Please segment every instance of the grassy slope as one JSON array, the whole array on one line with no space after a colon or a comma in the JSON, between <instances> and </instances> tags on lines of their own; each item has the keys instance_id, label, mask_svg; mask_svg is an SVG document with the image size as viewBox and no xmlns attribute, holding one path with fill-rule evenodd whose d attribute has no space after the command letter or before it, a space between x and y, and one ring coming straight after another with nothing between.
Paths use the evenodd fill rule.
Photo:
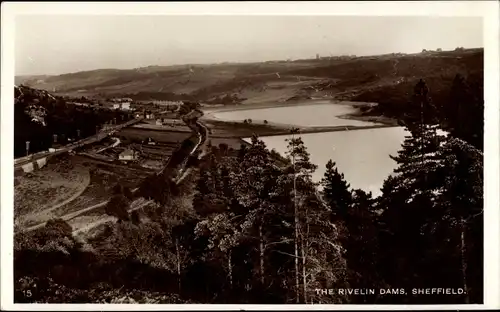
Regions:
<instances>
[{"instance_id":1,"label":"grassy slope","mask_svg":"<svg viewBox=\"0 0 500 312\"><path fill-rule=\"evenodd\" d=\"M30 214L35 214L49 209L62 203L85 190L89 183L89 170L80 164L71 162L71 160L64 158L50 161L47 166L38 171L34 171L28 175L23 175L16 177L14 197L15 217L24 216Z\"/></svg>"},{"instance_id":2,"label":"grassy slope","mask_svg":"<svg viewBox=\"0 0 500 312\"><path fill-rule=\"evenodd\" d=\"M168 93L186 94L200 101L209 100L217 96L236 95L244 102L251 102L282 101L294 96L333 97L341 97L345 99L351 99L368 92L375 92L382 88L393 88L398 89L412 84L415 79L424 78L428 80L440 79L450 81L456 73L466 74L483 70L483 49L471 49L471 50L397 56L387 55L372 57L361 57L349 60L305 60L290 62L269 62L249 64L230 64L210 65L156 66L127 70L106 69L45 77L37 81L30 80L33 87L49 90L57 89L58 93L91 96L115 96L135 94L139 92L151 92L153 97ZM368 95L363 96L365 100L379 99ZM18 83L23 80L18 76Z\"/></svg>"}]
</instances>

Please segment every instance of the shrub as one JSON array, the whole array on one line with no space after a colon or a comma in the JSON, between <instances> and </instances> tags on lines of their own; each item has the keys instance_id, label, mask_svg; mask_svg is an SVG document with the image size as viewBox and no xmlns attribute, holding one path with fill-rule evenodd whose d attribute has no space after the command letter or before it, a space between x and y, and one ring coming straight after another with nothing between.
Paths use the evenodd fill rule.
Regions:
<instances>
[{"instance_id":1,"label":"shrub","mask_svg":"<svg viewBox=\"0 0 500 312\"><path fill-rule=\"evenodd\" d=\"M106 206L105 210L108 215L117 217L120 220L124 221L128 221L129 220L129 216L128 212L129 202L127 198L122 194L117 194L119 195L114 195L106 205Z\"/></svg>"},{"instance_id":2,"label":"shrub","mask_svg":"<svg viewBox=\"0 0 500 312\"><path fill-rule=\"evenodd\" d=\"M122 193L127 199L132 200L133 198L133 194L129 187L126 187L126 186L122 188Z\"/></svg>"},{"instance_id":3,"label":"shrub","mask_svg":"<svg viewBox=\"0 0 500 312\"><path fill-rule=\"evenodd\" d=\"M140 215L138 211L137 210L133 210L135 211L132 211L131 216L131 220L134 225L137 225L141 223Z\"/></svg>"},{"instance_id":4,"label":"shrub","mask_svg":"<svg viewBox=\"0 0 500 312\"><path fill-rule=\"evenodd\" d=\"M227 155L227 151L228 153L229 148L228 144L224 143L220 143L219 146L219 150L220 150L222 155Z\"/></svg>"},{"instance_id":5,"label":"shrub","mask_svg":"<svg viewBox=\"0 0 500 312\"><path fill-rule=\"evenodd\" d=\"M121 194L122 194L122 188L121 184L117 183L116 186L115 184L112 190L112 193L116 195Z\"/></svg>"},{"instance_id":6,"label":"shrub","mask_svg":"<svg viewBox=\"0 0 500 312\"><path fill-rule=\"evenodd\" d=\"M56 218L58 219L52 219L47 222L45 226L46 231L53 233L55 235L63 237L71 237L72 235L72 228L67 222L60 218Z\"/></svg>"}]
</instances>

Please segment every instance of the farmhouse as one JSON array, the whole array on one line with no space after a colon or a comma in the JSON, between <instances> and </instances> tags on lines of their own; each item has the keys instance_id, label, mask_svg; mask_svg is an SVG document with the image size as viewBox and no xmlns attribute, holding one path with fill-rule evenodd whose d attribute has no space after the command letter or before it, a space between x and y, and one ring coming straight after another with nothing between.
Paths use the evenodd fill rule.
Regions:
<instances>
[{"instance_id":1,"label":"farmhouse","mask_svg":"<svg viewBox=\"0 0 500 312\"><path fill-rule=\"evenodd\" d=\"M134 101L130 98L114 98L110 100L115 103L131 102Z\"/></svg>"},{"instance_id":2,"label":"farmhouse","mask_svg":"<svg viewBox=\"0 0 500 312\"><path fill-rule=\"evenodd\" d=\"M149 145L156 145L156 141L155 141L150 137L149 137L143 142Z\"/></svg>"},{"instance_id":3,"label":"farmhouse","mask_svg":"<svg viewBox=\"0 0 500 312\"><path fill-rule=\"evenodd\" d=\"M162 169L162 161L154 160L145 160L141 165L142 167L150 169L157 170Z\"/></svg>"},{"instance_id":4,"label":"farmhouse","mask_svg":"<svg viewBox=\"0 0 500 312\"><path fill-rule=\"evenodd\" d=\"M130 161L137 160L138 156L138 153L135 151L131 149L128 149L119 154L119 160L126 161Z\"/></svg>"}]
</instances>

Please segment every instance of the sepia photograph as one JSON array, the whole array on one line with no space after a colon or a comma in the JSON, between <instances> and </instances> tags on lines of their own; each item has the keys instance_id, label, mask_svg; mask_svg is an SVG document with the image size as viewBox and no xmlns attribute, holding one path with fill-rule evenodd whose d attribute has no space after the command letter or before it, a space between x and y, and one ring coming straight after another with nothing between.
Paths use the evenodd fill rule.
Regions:
<instances>
[{"instance_id":1,"label":"sepia photograph","mask_svg":"<svg viewBox=\"0 0 500 312\"><path fill-rule=\"evenodd\" d=\"M498 143L498 133L485 133L486 105L499 115L498 102L485 103L486 22L482 15L407 15L299 14L284 15L270 9L266 14L212 14L112 13L107 9L98 14L71 13L17 14L12 18L13 84L1 82L11 93L2 95L2 108L10 104L10 116L2 116L2 133L6 122L12 125L11 155L2 150L2 158L14 156L9 166L10 193L2 192L2 221L12 223L7 254L11 258L10 283L13 304L215 304L244 305L485 305L486 287L487 272L485 239L499 233L486 231L486 223L499 221L485 216L486 205L485 174L497 175L498 164L485 171L488 137ZM488 156L498 163L498 150Z\"/></svg>"}]
</instances>

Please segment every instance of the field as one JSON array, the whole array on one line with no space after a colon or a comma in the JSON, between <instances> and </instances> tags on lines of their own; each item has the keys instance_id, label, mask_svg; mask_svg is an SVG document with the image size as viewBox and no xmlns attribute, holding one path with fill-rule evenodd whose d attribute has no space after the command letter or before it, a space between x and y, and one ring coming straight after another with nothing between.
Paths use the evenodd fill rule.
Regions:
<instances>
[{"instance_id":1,"label":"field","mask_svg":"<svg viewBox=\"0 0 500 312\"><path fill-rule=\"evenodd\" d=\"M29 222L29 220L37 220L50 218L54 214L54 210L82 194L90 183L91 179L89 171L83 164L76 162L71 158L65 157L59 157L50 161L47 166L38 171L15 177L14 200L14 212L16 223L20 223Z\"/></svg>"},{"instance_id":2,"label":"field","mask_svg":"<svg viewBox=\"0 0 500 312\"><path fill-rule=\"evenodd\" d=\"M63 215L83 207L84 206L89 206L102 200L108 199L112 188L118 183L131 188L137 187L141 180L154 172L143 168L133 168L124 164L106 163L89 159L81 160L89 169L91 173L91 178L90 183L85 192L76 200L70 204L64 206L57 210L58 215Z\"/></svg>"},{"instance_id":3,"label":"field","mask_svg":"<svg viewBox=\"0 0 500 312\"><path fill-rule=\"evenodd\" d=\"M96 161L84 159L75 155L75 162L78 162L81 167L85 166L89 172L90 177L89 181L78 196L68 197L73 199L62 204L53 207L47 206L34 210L35 213L30 213L21 219L24 226L32 226L48 220L52 218L62 217L70 213L99 204L109 199L112 193L112 188L118 183L132 188L139 184L142 179L153 172L146 169L141 170L126 168L128 167L112 164L105 164ZM44 189L45 192L50 192L50 189ZM21 194L16 191L16 195L20 196ZM34 203L32 207L38 207Z\"/></svg>"},{"instance_id":4,"label":"field","mask_svg":"<svg viewBox=\"0 0 500 312\"><path fill-rule=\"evenodd\" d=\"M155 141L159 143L164 143L166 144L171 143L179 143L191 135L191 131L187 132L188 131L161 131L148 129L144 129L132 127L123 129L116 135L121 138L123 137L126 141L133 142L141 142L147 138L151 138Z\"/></svg>"},{"instance_id":5,"label":"field","mask_svg":"<svg viewBox=\"0 0 500 312\"><path fill-rule=\"evenodd\" d=\"M156 121L143 121L131 127L132 128L136 129L153 130L162 131L185 132L189 132L190 130L182 121L182 120L174 118L174 119L163 117L166 121L164 125L156 125Z\"/></svg>"},{"instance_id":6,"label":"field","mask_svg":"<svg viewBox=\"0 0 500 312\"><path fill-rule=\"evenodd\" d=\"M214 137L209 139L209 143L210 142L212 146L218 146L221 144L226 144L228 147L228 149L239 150L242 144L246 146L247 143L241 139L237 138L233 138L227 137L229 138L215 137Z\"/></svg>"}]
</instances>

